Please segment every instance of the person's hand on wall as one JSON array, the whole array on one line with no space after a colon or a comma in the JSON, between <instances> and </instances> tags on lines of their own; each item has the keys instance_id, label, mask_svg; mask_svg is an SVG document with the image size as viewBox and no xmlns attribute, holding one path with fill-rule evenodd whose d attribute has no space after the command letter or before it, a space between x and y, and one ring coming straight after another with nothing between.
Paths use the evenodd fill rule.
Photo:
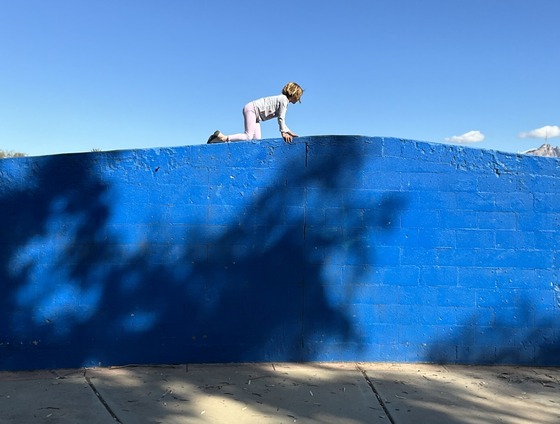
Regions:
<instances>
[{"instance_id":1,"label":"person's hand on wall","mask_svg":"<svg viewBox=\"0 0 560 424\"><path fill-rule=\"evenodd\" d=\"M294 137L299 137L298 135L292 132L288 131L284 132L282 132L282 136L285 142L287 143L291 143Z\"/></svg>"}]
</instances>

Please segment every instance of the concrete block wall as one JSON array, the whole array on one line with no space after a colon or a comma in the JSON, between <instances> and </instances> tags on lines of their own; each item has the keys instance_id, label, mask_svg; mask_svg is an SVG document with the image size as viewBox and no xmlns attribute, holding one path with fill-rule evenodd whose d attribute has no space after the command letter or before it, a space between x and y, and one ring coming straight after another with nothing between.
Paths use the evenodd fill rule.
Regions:
<instances>
[{"instance_id":1,"label":"concrete block wall","mask_svg":"<svg viewBox=\"0 0 560 424\"><path fill-rule=\"evenodd\" d=\"M560 160L398 139L351 136L302 137L289 146L279 139L238 143L10 159L0 160L0 277L3 295L0 299L0 370L156 363L276 361L396 361L560 365L560 284L559 280Z\"/></svg>"}]
</instances>

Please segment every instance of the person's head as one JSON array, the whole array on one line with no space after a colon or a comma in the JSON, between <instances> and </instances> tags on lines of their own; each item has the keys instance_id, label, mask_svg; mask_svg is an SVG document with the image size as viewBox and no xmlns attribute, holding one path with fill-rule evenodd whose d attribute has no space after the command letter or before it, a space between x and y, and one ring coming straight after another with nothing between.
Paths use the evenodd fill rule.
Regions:
<instances>
[{"instance_id":1,"label":"person's head","mask_svg":"<svg viewBox=\"0 0 560 424\"><path fill-rule=\"evenodd\" d=\"M304 91L297 83L293 82L288 82L284 87L282 91L282 94L286 96L290 102L295 104L296 102L300 101Z\"/></svg>"}]
</instances>

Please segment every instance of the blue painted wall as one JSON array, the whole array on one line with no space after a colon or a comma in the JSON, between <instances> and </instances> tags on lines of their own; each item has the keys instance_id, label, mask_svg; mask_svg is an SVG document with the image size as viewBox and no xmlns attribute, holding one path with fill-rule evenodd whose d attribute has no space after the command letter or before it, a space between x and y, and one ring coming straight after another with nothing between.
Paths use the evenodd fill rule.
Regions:
<instances>
[{"instance_id":1,"label":"blue painted wall","mask_svg":"<svg viewBox=\"0 0 560 424\"><path fill-rule=\"evenodd\" d=\"M404 140L346 136L302 137L289 146L281 140L0 160L0 282L0 370L148 363L267 361L402 361L560 365L560 283L559 278L560 160Z\"/></svg>"}]
</instances>

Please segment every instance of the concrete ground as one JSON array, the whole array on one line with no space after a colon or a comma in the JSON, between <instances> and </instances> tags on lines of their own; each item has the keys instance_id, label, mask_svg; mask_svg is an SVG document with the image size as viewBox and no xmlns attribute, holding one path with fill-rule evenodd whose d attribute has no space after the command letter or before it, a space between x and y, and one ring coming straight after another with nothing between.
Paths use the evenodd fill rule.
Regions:
<instances>
[{"instance_id":1,"label":"concrete ground","mask_svg":"<svg viewBox=\"0 0 560 424\"><path fill-rule=\"evenodd\" d=\"M142 366L24 372L0 372L0 423L73 423L105 424L182 423L345 423L349 424L382 423L460 424L489 423L560 423L560 368L490 367L376 363L287 363L269 364Z\"/></svg>"}]
</instances>

